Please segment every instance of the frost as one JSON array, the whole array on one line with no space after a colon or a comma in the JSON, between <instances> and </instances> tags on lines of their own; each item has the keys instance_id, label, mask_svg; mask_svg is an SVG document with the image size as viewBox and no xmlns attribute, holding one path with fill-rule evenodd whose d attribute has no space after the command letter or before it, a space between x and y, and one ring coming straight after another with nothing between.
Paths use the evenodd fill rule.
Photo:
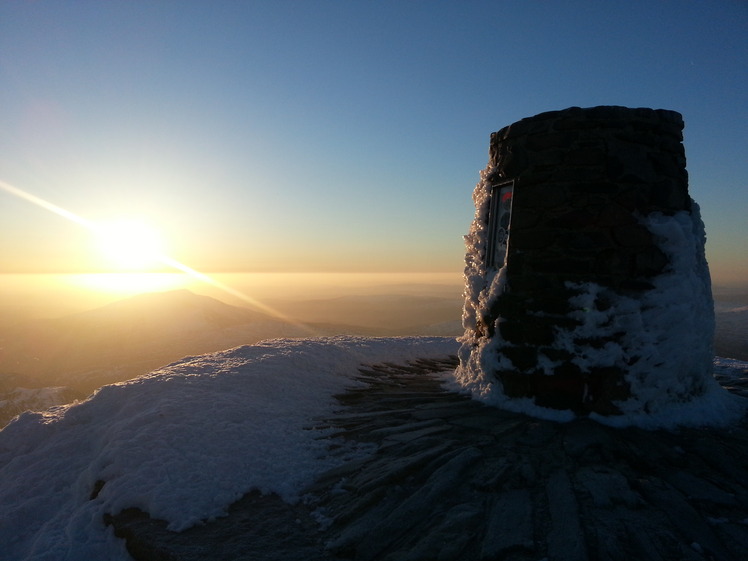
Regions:
<instances>
[{"instance_id":1,"label":"frost","mask_svg":"<svg viewBox=\"0 0 748 561\"><path fill-rule=\"evenodd\" d=\"M651 279L652 288L636 294L624 294L592 282L566 284L574 294L570 299L569 318L575 320L577 328L556 329L551 348L571 354L571 362L586 374L596 368L615 367L621 369L630 388L631 398L616 404L624 414L617 416L591 415L601 422L617 426L672 427L680 425L727 425L746 412L740 401L721 388L712 376L713 360L714 313L709 272L704 253L705 232L697 204L692 201L692 210L669 215L654 212L639 220L652 233L659 249L668 257L670 264L667 270ZM548 419L567 420L575 416L570 412L540 408L530 399L509 399L494 372L517 369L502 351L512 346L500 333L500 316L491 326L492 310L501 294L510 287L505 266L497 270L486 270L487 223L491 189L488 179L495 170L489 167L482 173L473 195L477 210L469 232L466 236L465 297L459 366L455 378L463 389L488 404ZM560 364L539 351L536 370L548 375ZM584 343L595 339L595 344Z\"/></svg>"},{"instance_id":2,"label":"frost","mask_svg":"<svg viewBox=\"0 0 748 561\"><path fill-rule=\"evenodd\" d=\"M0 431L0 544L0 559L26 560L129 560L123 543L104 527L102 515L135 506L169 523L170 530L180 531L204 520L224 516L229 505L251 490L277 494L290 503L299 500L301 491L322 472L352 457L372 454L372 446L348 449L348 457L327 454L326 429L310 430L315 418L332 413L336 403L332 396L358 384L355 378L362 363L395 362L454 354L457 345L453 338L381 338L334 337L302 340L277 340L186 359L131 381L104 387L84 402L39 413L24 413ZM92 490L100 487L98 494L91 500Z\"/></svg>"}]
</instances>

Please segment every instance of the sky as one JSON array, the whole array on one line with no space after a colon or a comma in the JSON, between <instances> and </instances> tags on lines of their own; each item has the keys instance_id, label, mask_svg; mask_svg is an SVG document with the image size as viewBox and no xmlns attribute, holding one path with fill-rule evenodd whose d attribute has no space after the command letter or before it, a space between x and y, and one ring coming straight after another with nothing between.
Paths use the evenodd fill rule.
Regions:
<instances>
[{"instance_id":1,"label":"sky","mask_svg":"<svg viewBox=\"0 0 748 561\"><path fill-rule=\"evenodd\" d=\"M748 4L742 1L519 1L465 2L253 1L157 1L65 2L0 1L0 183L0 271L12 273L109 271L123 266L101 249L101 236L89 227L132 218L158 231L167 255L199 271L302 272L462 272L465 249L463 240L473 216L472 191L487 160L490 133L527 116L571 106L617 105L671 109L683 113L691 195L701 206L707 232L707 254L715 284L748 283L748 156Z\"/></svg>"}]
</instances>

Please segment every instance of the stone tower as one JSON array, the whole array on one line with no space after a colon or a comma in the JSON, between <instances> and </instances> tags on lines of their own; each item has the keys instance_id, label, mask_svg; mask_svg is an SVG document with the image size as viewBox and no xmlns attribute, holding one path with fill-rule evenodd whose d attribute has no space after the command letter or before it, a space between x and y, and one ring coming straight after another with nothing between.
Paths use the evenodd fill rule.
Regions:
<instances>
[{"instance_id":1,"label":"stone tower","mask_svg":"<svg viewBox=\"0 0 748 561\"><path fill-rule=\"evenodd\" d=\"M716 385L711 376L714 319L709 274L704 255L705 236L697 204L689 197L681 115L672 111L605 106L584 109L576 107L526 118L491 135L488 165L474 193L476 215L466 241L466 298L463 319L465 330L457 378L475 393L495 404L558 418L591 414L601 416L653 414L706 395Z\"/></svg>"}]
</instances>

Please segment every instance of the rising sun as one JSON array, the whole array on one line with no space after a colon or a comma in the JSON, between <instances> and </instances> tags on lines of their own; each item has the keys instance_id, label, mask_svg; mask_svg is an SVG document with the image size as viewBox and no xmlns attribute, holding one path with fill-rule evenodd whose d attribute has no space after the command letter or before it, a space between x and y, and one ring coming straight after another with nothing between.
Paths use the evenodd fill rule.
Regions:
<instances>
[{"instance_id":1,"label":"rising sun","mask_svg":"<svg viewBox=\"0 0 748 561\"><path fill-rule=\"evenodd\" d=\"M99 225L96 229L98 247L110 264L121 270L129 270L146 271L156 269L163 265L165 253L165 246L163 238L157 230L144 222L134 219L123 219Z\"/></svg>"}]
</instances>

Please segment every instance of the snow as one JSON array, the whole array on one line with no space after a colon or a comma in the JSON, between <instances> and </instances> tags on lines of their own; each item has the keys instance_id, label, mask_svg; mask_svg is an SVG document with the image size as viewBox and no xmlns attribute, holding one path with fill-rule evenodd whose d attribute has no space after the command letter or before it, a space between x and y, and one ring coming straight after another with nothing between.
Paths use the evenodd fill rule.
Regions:
<instances>
[{"instance_id":1,"label":"snow","mask_svg":"<svg viewBox=\"0 0 748 561\"><path fill-rule=\"evenodd\" d=\"M225 514L230 504L252 489L278 494L291 503L316 476L352 456L370 453L370 449L348 449L344 455L328 456L324 429L313 429L315 419L331 413L337 405L332 395L362 383L355 379L361 363L396 362L455 354L458 345L452 337L380 338L335 337L318 339L277 340L186 359L131 381L103 387L84 402L21 415L0 431L0 503L3 507L0 523L0 559L73 561L90 559L129 560L124 544L103 524L102 515L135 506L169 522L169 528L176 531ZM98 480L106 482L97 497L90 498Z\"/></svg>"},{"instance_id":2,"label":"snow","mask_svg":"<svg viewBox=\"0 0 748 561\"><path fill-rule=\"evenodd\" d=\"M18 387L4 394L4 399L0 399L0 411L7 410L14 410L21 412L31 407L42 408L47 408L59 403L61 399L65 399L66 388L62 386L53 386L55 387L33 388L28 388Z\"/></svg>"},{"instance_id":3,"label":"snow","mask_svg":"<svg viewBox=\"0 0 748 561\"><path fill-rule=\"evenodd\" d=\"M714 370L715 374L720 374L726 376L730 376L742 370L748 370L748 362L730 358L716 357L714 359Z\"/></svg>"},{"instance_id":4,"label":"snow","mask_svg":"<svg viewBox=\"0 0 748 561\"><path fill-rule=\"evenodd\" d=\"M498 324L493 338L481 336L480 331L485 328L484 318L489 317L491 308L507 286L507 270L505 266L495 270L487 269L485 263L488 235L487 225L492 187L489 178L493 170L488 168L481 171L481 178L474 191L473 195L476 211L469 233L465 237L466 252L464 276L465 280L465 302L462 319L465 332L460 339L462 344L459 351L460 364L455 373L455 383L475 398L489 405L547 420L563 422L573 420L574 413L537 406L531 398L509 399L502 391L500 382L491 374L496 370L515 368L510 360L498 351L504 342L499 333Z\"/></svg>"},{"instance_id":5,"label":"snow","mask_svg":"<svg viewBox=\"0 0 748 561\"><path fill-rule=\"evenodd\" d=\"M607 357L611 364L624 365L626 357L622 349L634 349L641 358L628 369L627 380L631 385L632 399L619 404L625 414L622 419L610 419L610 424L626 423L640 426L713 425L728 424L743 413L740 401L720 387L712 376L713 370L714 306L711 294L711 283L704 252L705 233L698 206L693 200L691 213L683 211L670 216L654 212L641 220L656 237L659 248L669 257L671 268L653 279L654 288L646 292L639 301L617 295L609 312L611 317L628 319L614 322L626 335L619 348L611 350L617 360Z\"/></svg>"},{"instance_id":6,"label":"snow","mask_svg":"<svg viewBox=\"0 0 748 561\"><path fill-rule=\"evenodd\" d=\"M597 420L611 425L662 428L729 424L746 413L742 401L721 388L712 376L714 312L709 271L704 253L705 233L698 205L692 200L692 210L668 215L654 212L638 219L651 232L658 247L669 259L669 268L652 279L654 287L636 298L619 293L593 282L568 284L576 293L569 301L572 311L568 316L582 324L572 330L557 329L552 347L571 353L575 365L587 373L593 368L614 366L624 370L631 390L631 398L616 404L624 414L616 416L592 415ZM572 411L550 409L538 406L529 398L509 399L493 373L503 369L516 370L515 366L502 352L502 348L511 345L501 337L498 317L492 337L486 336L486 323L499 296L507 289L506 265L494 270L486 269L487 227L492 186L488 179L493 171L490 167L483 171L473 194L476 210L469 234L465 238L466 247L464 329L456 377L459 384L476 398L490 405L551 420L567 421L575 417ZM537 366L550 376L557 364L540 351ZM612 338L601 348L578 342L606 336ZM595 306L597 299L604 299L609 306Z\"/></svg>"}]
</instances>

